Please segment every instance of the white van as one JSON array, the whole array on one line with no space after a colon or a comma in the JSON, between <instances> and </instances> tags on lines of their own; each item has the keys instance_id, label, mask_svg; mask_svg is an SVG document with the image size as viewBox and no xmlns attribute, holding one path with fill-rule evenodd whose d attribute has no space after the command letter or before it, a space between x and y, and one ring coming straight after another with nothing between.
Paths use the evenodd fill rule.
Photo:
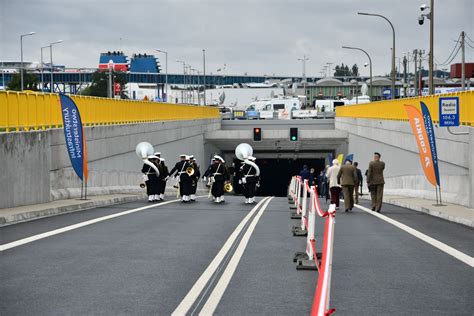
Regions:
<instances>
[{"instance_id":1,"label":"white van","mask_svg":"<svg viewBox=\"0 0 474 316\"><path fill-rule=\"evenodd\" d=\"M318 113L327 112L334 112L336 107L339 106L344 106L345 104L346 103L342 100L328 100L324 99L326 100L316 100L316 102L315 106Z\"/></svg>"}]
</instances>

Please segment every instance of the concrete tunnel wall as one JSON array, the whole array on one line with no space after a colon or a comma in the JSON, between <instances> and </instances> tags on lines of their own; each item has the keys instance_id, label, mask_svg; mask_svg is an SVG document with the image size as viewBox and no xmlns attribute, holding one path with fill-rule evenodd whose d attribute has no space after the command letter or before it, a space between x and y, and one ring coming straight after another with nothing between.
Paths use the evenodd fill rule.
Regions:
<instances>
[{"instance_id":1,"label":"concrete tunnel wall","mask_svg":"<svg viewBox=\"0 0 474 316\"><path fill-rule=\"evenodd\" d=\"M375 151L380 152L386 164L385 175L385 194L417 197L434 200L436 199L434 187L428 182L422 170L416 141L411 129L409 122L371 119L343 118L336 118L336 129L347 131L349 135L348 153L354 154L354 160L359 162L359 167L364 173L373 157ZM469 132L471 135L451 135L445 128L435 127L441 186L443 201L470 207L474 207L473 187L474 169L473 157L474 153L474 129L469 127L461 127L457 131Z\"/></svg>"},{"instance_id":2,"label":"concrete tunnel wall","mask_svg":"<svg viewBox=\"0 0 474 316\"><path fill-rule=\"evenodd\" d=\"M141 181L141 172L142 163L135 153L135 146L142 141L149 141L154 147L155 151L160 151L170 171L178 159L179 153L194 154L203 169L207 167L209 156L217 150L213 145L205 143L204 133L221 128L219 119L209 120L169 121L141 124L98 126L85 128L89 169L88 194L101 194L133 192L144 192L138 186ZM0 208L43 203L58 199L79 197L81 184L71 165L65 145L64 133L62 129L53 129L44 131L5 133L0 134L0 141L2 145L0 152L0 159L2 166L0 176Z\"/></svg>"}]
</instances>

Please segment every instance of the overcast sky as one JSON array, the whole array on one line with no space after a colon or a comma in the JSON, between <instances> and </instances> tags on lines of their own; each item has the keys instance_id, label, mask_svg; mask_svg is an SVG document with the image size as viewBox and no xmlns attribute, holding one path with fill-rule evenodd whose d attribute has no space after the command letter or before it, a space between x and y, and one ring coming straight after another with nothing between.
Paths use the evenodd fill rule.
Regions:
<instances>
[{"instance_id":1,"label":"overcast sky","mask_svg":"<svg viewBox=\"0 0 474 316\"><path fill-rule=\"evenodd\" d=\"M373 59L374 75L386 74L390 71L392 33L388 23L381 18L357 15L358 10L381 14L392 20L396 33L396 53L398 58L416 48L429 49L429 24L427 20L423 26L418 25L419 7L430 0L331 0L92 0L0 0L0 59L8 61L20 60L20 34L36 31L36 35L24 38L24 61L40 61L40 47L60 39L65 41L55 46L53 52L54 62L69 67L97 67L99 54L106 51L121 50L129 56L135 53L153 53L154 47L169 51L169 73L182 72L182 65L177 63L177 59L184 60L195 68L202 69L202 48L206 49L207 73L214 72L225 64L227 74L251 74L302 75L302 65L298 58L309 56L306 68L307 76L319 76L322 68L327 62L351 64L357 63L361 67L368 60L362 52L341 49L341 46L356 46L367 50ZM474 41L474 0L435 0L435 58L438 63L445 62L452 50L459 35L464 30ZM466 45L466 61L474 62L474 49ZM368 74L368 67L360 70L363 76ZM454 61L461 62L460 53ZM161 60L164 68L164 55ZM49 52L45 56L49 61Z\"/></svg>"}]
</instances>

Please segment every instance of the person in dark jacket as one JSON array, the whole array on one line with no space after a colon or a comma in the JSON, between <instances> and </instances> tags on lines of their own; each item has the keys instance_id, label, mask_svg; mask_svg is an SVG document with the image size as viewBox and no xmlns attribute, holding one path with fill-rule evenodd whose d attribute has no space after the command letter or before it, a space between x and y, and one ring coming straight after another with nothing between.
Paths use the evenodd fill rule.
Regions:
<instances>
[{"instance_id":1,"label":"person in dark jacket","mask_svg":"<svg viewBox=\"0 0 474 316\"><path fill-rule=\"evenodd\" d=\"M150 202L159 201L158 180L157 173L155 169L156 168L157 170L157 168L145 163L142 168L141 172L144 174L146 181L145 181L147 192L148 197L148 201ZM151 164L156 165L156 161L158 157L154 155L150 155L149 157L148 155L148 160Z\"/></svg>"},{"instance_id":2,"label":"person in dark jacket","mask_svg":"<svg viewBox=\"0 0 474 316\"><path fill-rule=\"evenodd\" d=\"M224 202L224 187L225 181L229 180L229 174L223 158L215 154L214 159L214 163L209 167L204 175L204 181L208 177L210 178L211 186L211 193L214 198L214 202L218 204Z\"/></svg>"},{"instance_id":3,"label":"person in dark jacket","mask_svg":"<svg viewBox=\"0 0 474 316\"><path fill-rule=\"evenodd\" d=\"M194 169L194 173L191 177L192 182L190 200L191 202L195 202L196 200L196 194L198 182L201 175L200 174L200 169L193 155L191 155L190 158L190 164L193 169Z\"/></svg>"},{"instance_id":4,"label":"person in dark jacket","mask_svg":"<svg viewBox=\"0 0 474 316\"><path fill-rule=\"evenodd\" d=\"M160 158L159 168L160 174L158 178L160 183L159 188L159 197L160 201L164 201L164 195L166 187L167 180L169 179L169 172L167 167L165 163L165 159L164 158Z\"/></svg>"},{"instance_id":5,"label":"person in dark jacket","mask_svg":"<svg viewBox=\"0 0 474 316\"><path fill-rule=\"evenodd\" d=\"M357 178L358 182L356 185L355 190L355 203L358 204L359 202L359 186L360 188L360 194L362 197L363 180L363 176L361 171L358 167L358 162L354 162L354 165L356 169L357 174Z\"/></svg>"},{"instance_id":6,"label":"person in dark jacket","mask_svg":"<svg viewBox=\"0 0 474 316\"><path fill-rule=\"evenodd\" d=\"M257 182L258 182L257 171L254 166L249 164L245 163L240 168L240 173L241 178L239 182L242 184L245 198L245 204L255 204L255 197ZM248 160L255 163L256 158L251 156L247 158Z\"/></svg>"},{"instance_id":7,"label":"person in dark jacket","mask_svg":"<svg viewBox=\"0 0 474 316\"><path fill-rule=\"evenodd\" d=\"M175 164L173 168L170 172L170 176L177 178L179 182L179 191L183 203L186 203L190 201L191 187L191 179L186 172L186 170L190 165L187 160L187 155L183 154L179 156L181 160Z\"/></svg>"}]
</instances>

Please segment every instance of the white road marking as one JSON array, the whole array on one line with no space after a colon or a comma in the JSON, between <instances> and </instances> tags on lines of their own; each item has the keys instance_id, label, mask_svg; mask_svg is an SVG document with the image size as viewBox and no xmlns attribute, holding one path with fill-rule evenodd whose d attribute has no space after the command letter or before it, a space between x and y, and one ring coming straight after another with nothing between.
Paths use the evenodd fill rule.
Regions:
<instances>
[{"instance_id":1,"label":"white road marking","mask_svg":"<svg viewBox=\"0 0 474 316\"><path fill-rule=\"evenodd\" d=\"M270 198L266 197L259 202L246 216L240 223L233 232L227 240L219 252L193 286L178 306L173 312L172 315L176 316L181 315L185 315L189 310L192 306L211 278L231 248L232 245L235 241L246 224L258 209L262 203L263 203Z\"/></svg>"},{"instance_id":2,"label":"white road marking","mask_svg":"<svg viewBox=\"0 0 474 316\"><path fill-rule=\"evenodd\" d=\"M126 211L105 216L82 222L50 231L25 238L19 240L4 244L0 245L0 252L23 245L29 243L52 236L66 232L86 226L107 220L137 212L156 207L180 201L181 200L171 200L173 201L162 202L162 203L150 205Z\"/></svg>"},{"instance_id":3,"label":"white road marking","mask_svg":"<svg viewBox=\"0 0 474 316\"><path fill-rule=\"evenodd\" d=\"M267 200L265 204L260 210L251 223L239 244L239 245L226 268L221 277L219 281L210 295L206 303L198 315L212 315L217 307L230 281L234 274L246 248L250 238L260 218L270 202L274 198L272 197Z\"/></svg>"},{"instance_id":4,"label":"white road marking","mask_svg":"<svg viewBox=\"0 0 474 316\"><path fill-rule=\"evenodd\" d=\"M393 225L401 229L425 242L463 262L471 267L474 267L474 258L460 251L437 240L414 229L408 226L390 218L377 212L371 210L361 205L355 204L355 208L356 207Z\"/></svg>"}]
</instances>

